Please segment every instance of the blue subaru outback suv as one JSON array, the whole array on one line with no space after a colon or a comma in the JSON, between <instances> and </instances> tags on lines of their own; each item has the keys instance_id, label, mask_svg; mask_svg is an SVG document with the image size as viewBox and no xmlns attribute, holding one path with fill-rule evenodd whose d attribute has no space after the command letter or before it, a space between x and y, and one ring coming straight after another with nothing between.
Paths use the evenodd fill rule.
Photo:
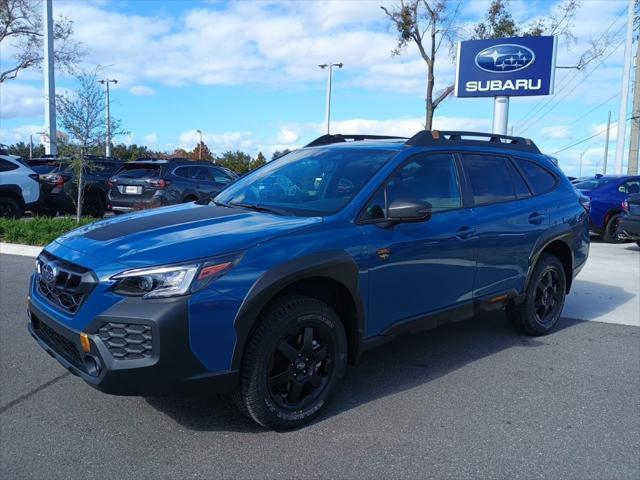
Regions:
<instances>
[{"instance_id":1,"label":"blue subaru outback suv","mask_svg":"<svg viewBox=\"0 0 640 480\"><path fill-rule=\"evenodd\" d=\"M529 335L547 334L557 323L573 279L586 261L589 248L588 205L555 164L528 139L477 133L422 131L411 138L327 135L242 177L209 200L120 216L77 229L49 244L38 257L28 300L29 330L40 345L70 371L103 392L126 395L154 395L171 391L232 392L237 404L251 418L265 427L284 429L300 426L320 413L342 377L348 362L355 363L362 353L403 333L425 330L447 322L466 319L483 310L504 309L517 328Z\"/></svg>"}]
</instances>

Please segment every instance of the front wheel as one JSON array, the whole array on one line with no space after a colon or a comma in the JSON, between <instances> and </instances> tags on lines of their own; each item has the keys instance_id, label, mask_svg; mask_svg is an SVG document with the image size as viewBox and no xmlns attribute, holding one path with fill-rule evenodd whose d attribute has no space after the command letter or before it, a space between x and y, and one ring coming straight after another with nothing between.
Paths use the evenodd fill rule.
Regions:
<instances>
[{"instance_id":1,"label":"front wheel","mask_svg":"<svg viewBox=\"0 0 640 480\"><path fill-rule=\"evenodd\" d=\"M315 299L298 295L290 295L282 298L269 309L248 343L242 365L240 386L236 394L236 402L242 411L260 425L278 430L295 428L307 423L322 411L346 368L347 344L344 328L336 313L327 304Z\"/></svg>"},{"instance_id":2,"label":"front wheel","mask_svg":"<svg viewBox=\"0 0 640 480\"><path fill-rule=\"evenodd\" d=\"M560 317L564 305L566 293L566 278L564 269L562 264L556 256L548 254L543 254L536 265L529 282L525 294L525 300L519 305L512 305L507 308L507 314L516 328L526 334L534 336L547 334L554 328Z\"/></svg>"},{"instance_id":3,"label":"front wheel","mask_svg":"<svg viewBox=\"0 0 640 480\"><path fill-rule=\"evenodd\" d=\"M3 196L0 199L0 218L8 218L17 219L21 218L23 214L23 210L18 202L12 198Z\"/></svg>"}]
</instances>

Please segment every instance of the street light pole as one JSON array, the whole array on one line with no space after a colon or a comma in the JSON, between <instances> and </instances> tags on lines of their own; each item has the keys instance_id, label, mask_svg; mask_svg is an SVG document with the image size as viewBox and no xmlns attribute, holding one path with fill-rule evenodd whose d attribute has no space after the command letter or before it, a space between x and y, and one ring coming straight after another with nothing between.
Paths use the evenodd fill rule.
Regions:
<instances>
[{"instance_id":1,"label":"street light pole","mask_svg":"<svg viewBox=\"0 0 640 480\"><path fill-rule=\"evenodd\" d=\"M330 135L330 123L331 103L332 81L332 71L334 66L339 68L343 68L343 63L333 63L329 62L329 63L317 65L323 70L328 67L327 87L326 98L325 116L326 128L326 133Z\"/></svg>"},{"instance_id":2,"label":"street light pole","mask_svg":"<svg viewBox=\"0 0 640 480\"><path fill-rule=\"evenodd\" d=\"M198 130L196 130L199 135L200 140L199 143L199 151L198 155L200 162L202 159L202 132L199 128Z\"/></svg>"},{"instance_id":3,"label":"street light pole","mask_svg":"<svg viewBox=\"0 0 640 480\"><path fill-rule=\"evenodd\" d=\"M111 157L111 135L110 112L110 93L109 84L112 83L116 84L119 82L115 79L110 79L105 79L97 81L106 86L106 115L107 119L106 132L106 140L105 153L106 157Z\"/></svg>"}]
</instances>

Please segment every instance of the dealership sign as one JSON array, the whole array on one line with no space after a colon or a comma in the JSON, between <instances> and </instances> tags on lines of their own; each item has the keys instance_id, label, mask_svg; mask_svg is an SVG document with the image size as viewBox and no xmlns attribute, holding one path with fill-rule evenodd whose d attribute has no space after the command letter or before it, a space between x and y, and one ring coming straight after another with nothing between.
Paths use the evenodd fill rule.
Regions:
<instances>
[{"instance_id":1,"label":"dealership sign","mask_svg":"<svg viewBox=\"0 0 640 480\"><path fill-rule=\"evenodd\" d=\"M459 97L533 96L538 95L549 95L553 93L555 63L556 41L554 36L542 36L539 37L503 38L497 39L464 41L458 44L455 94Z\"/></svg>"}]
</instances>

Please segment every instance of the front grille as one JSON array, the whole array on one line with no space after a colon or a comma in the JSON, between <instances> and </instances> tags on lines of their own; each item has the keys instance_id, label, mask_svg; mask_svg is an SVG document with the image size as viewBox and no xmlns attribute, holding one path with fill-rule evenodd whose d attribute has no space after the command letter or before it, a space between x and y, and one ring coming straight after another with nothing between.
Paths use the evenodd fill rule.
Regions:
<instances>
[{"instance_id":1,"label":"front grille","mask_svg":"<svg viewBox=\"0 0 640 480\"><path fill-rule=\"evenodd\" d=\"M140 359L150 357L153 349L152 343L153 339L150 325L139 324L117 323L110 322L102 325L98 332L99 336L107 346L114 358L124 360Z\"/></svg>"},{"instance_id":2,"label":"front grille","mask_svg":"<svg viewBox=\"0 0 640 480\"><path fill-rule=\"evenodd\" d=\"M83 302L94 287L96 283L95 278L90 270L70 263L56 257L45 251L37 259L38 264L37 285L39 293L52 304L62 310L71 314L75 314L79 309ZM51 278L46 278L44 274L44 268L54 267L56 274Z\"/></svg>"},{"instance_id":3,"label":"front grille","mask_svg":"<svg viewBox=\"0 0 640 480\"><path fill-rule=\"evenodd\" d=\"M45 323L33 317L36 320L31 322L36 332L51 348L64 357L73 364L78 367L82 367L82 359L78 350L75 344L54 330Z\"/></svg>"}]
</instances>

